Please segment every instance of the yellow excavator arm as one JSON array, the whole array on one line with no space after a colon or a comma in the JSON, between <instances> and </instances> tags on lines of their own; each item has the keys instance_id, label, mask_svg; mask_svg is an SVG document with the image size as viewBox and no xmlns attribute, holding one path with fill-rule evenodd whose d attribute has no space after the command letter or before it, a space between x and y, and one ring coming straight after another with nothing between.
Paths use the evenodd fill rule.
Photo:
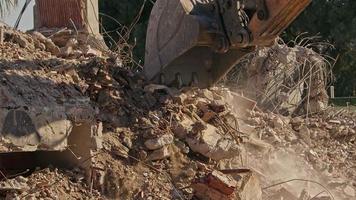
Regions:
<instances>
[{"instance_id":1,"label":"yellow excavator arm","mask_svg":"<svg viewBox=\"0 0 356 200\"><path fill-rule=\"evenodd\" d=\"M147 34L146 49L144 72L147 79L154 82L178 87L187 86L196 86L202 88L210 87L219 81L243 57L254 50L256 46L267 46L272 45L279 34L307 7L311 0L157 0L151 13Z\"/></svg>"}]
</instances>

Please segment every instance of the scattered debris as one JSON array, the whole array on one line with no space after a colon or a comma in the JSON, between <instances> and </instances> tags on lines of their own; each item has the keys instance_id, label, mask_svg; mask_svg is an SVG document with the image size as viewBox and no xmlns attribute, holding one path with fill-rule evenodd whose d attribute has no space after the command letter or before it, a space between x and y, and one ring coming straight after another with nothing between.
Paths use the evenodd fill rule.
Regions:
<instances>
[{"instance_id":1,"label":"scattered debris","mask_svg":"<svg viewBox=\"0 0 356 200\"><path fill-rule=\"evenodd\" d=\"M238 76L233 71L228 78L227 84L232 84L233 88L237 87L248 97L252 99L257 100L260 108L285 115L292 114L299 114L316 113L325 110L328 105L328 96L326 90L327 83L330 75L331 67L325 58L309 48L297 45L292 48L285 44L277 43L271 47L259 49L256 53L251 54L250 58L238 65L234 70L241 71Z\"/></svg>"},{"instance_id":2,"label":"scattered debris","mask_svg":"<svg viewBox=\"0 0 356 200\"><path fill-rule=\"evenodd\" d=\"M148 155L147 160L151 161L162 160L171 156L171 154L169 146L165 146L161 148L153 151L152 153Z\"/></svg>"},{"instance_id":3,"label":"scattered debris","mask_svg":"<svg viewBox=\"0 0 356 200\"><path fill-rule=\"evenodd\" d=\"M194 195L200 199L205 200L210 199L215 200L222 199L226 200L230 199L234 199L236 198L235 194L234 194L237 187L237 181L235 180L230 176L217 171L210 172L207 176L197 180L192 186L194 190Z\"/></svg>"},{"instance_id":4,"label":"scattered debris","mask_svg":"<svg viewBox=\"0 0 356 200\"><path fill-rule=\"evenodd\" d=\"M192 151L199 153L207 157L217 161L224 159L232 158L238 156L241 151L239 146L233 138L229 135L225 136L220 133L217 128L211 125L207 124L205 129L198 133L193 133L194 135L188 135L186 139L187 142Z\"/></svg>"},{"instance_id":5,"label":"scattered debris","mask_svg":"<svg viewBox=\"0 0 356 200\"><path fill-rule=\"evenodd\" d=\"M235 174L232 176L224 174L218 171L214 171L203 177L198 179L194 182L192 186L194 190L194 195L198 198L203 200L207 199L214 200L225 200L232 199L255 200L262 200L262 192L257 177L251 172L245 175Z\"/></svg>"},{"instance_id":6,"label":"scattered debris","mask_svg":"<svg viewBox=\"0 0 356 200\"><path fill-rule=\"evenodd\" d=\"M66 31L57 32L49 38L53 31L27 34L16 31L2 27L4 38L0 46L0 105L0 121L6 122L6 116L10 116L6 127L0 125L0 157L12 156L11 151L30 151L31 160L37 156L35 150L66 149L70 158L76 161L71 167L59 165L57 156L53 156L50 163L30 165L31 171L21 174L22 165L12 163L11 168L0 161L1 171L5 177L0 181L0 197L11 199L25 198L105 199L109 198L138 199L190 199L194 197L200 199L239 199L243 200L276 199L304 200L317 195L321 188L317 184L313 187L305 183L297 186L290 183L263 190L277 181L301 175L305 178L312 177L330 190L313 199L332 199L330 193L341 199L354 199L356 172L355 166L356 113L335 111L332 107L324 112L309 114L307 118L282 116L278 112L264 111L262 104L242 95L221 87L202 90L191 88L180 91L161 85L150 85L140 76L123 67L121 61L95 45L86 43L82 36L73 37L74 32ZM33 122L24 138L23 129L14 128L12 117ZM58 138L76 135L73 131L77 131L80 143L69 144ZM88 154L77 154L76 147L84 147ZM58 136L56 143L50 138L49 133ZM12 166L20 167L20 171L13 172ZM90 163L89 170L82 169L86 163ZM324 92L312 92L315 98ZM249 168L245 173L235 169Z\"/></svg>"},{"instance_id":7,"label":"scattered debris","mask_svg":"<svg viewBox=\"0 0 356 200\"><path fill-rule=\"evenodd\" d=\"M165 135L164 135L154 139L150 139L145 142L145 146L150 150L155 150L161 148L165 146L173 143L173 139L174 139L172 135L168 134L167 134Z\"/></svg>"},{"instance_id":8,"label":"scattered debris","mask_svg":"<svg viewBox=\"0 0 356 200\"><path fill-rule=\"evenodd\" d=\"M350 197L356 197L356 193L354 188L351 186L347 185L343 190L346 195Z\"/></svg>"}]
</instances>

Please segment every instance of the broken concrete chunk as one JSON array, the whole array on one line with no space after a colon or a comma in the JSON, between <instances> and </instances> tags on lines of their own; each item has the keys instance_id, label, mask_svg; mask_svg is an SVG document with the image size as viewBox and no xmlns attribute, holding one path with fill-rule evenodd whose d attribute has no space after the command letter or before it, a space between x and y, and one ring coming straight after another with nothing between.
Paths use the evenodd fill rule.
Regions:
<instances>
[{"instance_id":1,"label":"broken concrete chunk","mask_svg":"<svg viewBox=\"0 0 356 200\"><path fill-rule=\"evenodd\" d=\"M54 43L51 39L47 38L42 34L36 31L35 31L31 33L33 37L37 39L37 40L45 45L45 49L49 52L50 52L55 55L58 55L60 51L59 47L56 45Z\"/></svg>"},{"instance_id":2,"label":"broken concrete chunk","mask_svg":"<svg viewBox=\"0 0 356 200\"><path fill-rule=\"evenodd\" d=\"M13 39L15 43L16 41L17 45L18 43L20 47L25 48L29 45L29 43L27 39L19 34L14 34Z\"/></svg>"},{"instance_id":3,"label":"broken concrete chunk","mask_svg":"<svg viewBox=\"0 0 356 200\"><path fill-rule=\"evenodd\" d=\"M208 122L216 116L216 113L212 111L209 111L205 112L201 118L204 122Z\"/></svg>"},{"instance_id":4,"label":"broken concrete chunk","mask_svg":"<svg viewBox=\"0 0 356 200\"><path fill-rule=\"evenodd\" d=\"M269 138L273 141L271 142L281 143L282 141L281 139L275 130L269 127L266 128L266 133L271 137Z\"/></svg>"},{"instance_id":5,"label":"broken concrete chunk","mask_svg":"<svg viewBox=\"0 0 356 200\"><path fill-rule=\"evenodd\" d=\"M243 174L237 174L241 176L241 178L238 182L238 188L237 193L238 199L245 200L262 200L262 190L260 184L260 182L256 174L252 172L251 173Z\"/></svg>"},{"instance_id":6,"label":"broken concrete chunk","mask_svg":"<svg viewBox=\"0 0 356 200\"><path fill-rule=\"evenodd\" d=\"M39 40L35 39L34 40L34 44L36 49L39 49L43 51L47 49L46 48L45 44L41 43Z\"/></svg>"},{"instance_id":7,"label":"broken concrete chunk","mask_svg":"<svg viewBox=\"0 0 356 200\"><path fill-rule=\"evenodd\" d=\"M324 125L325 129L330 130L334 129L333 128L333 126L331 124L327 123Z\"/></svg>"},{"instance_id":8,"label":"broken concrete chunk","mask_svg":"<svg viewBox=\"0 0 356 200\"><path fill-rule=\"evenodd\" d=\"M83 49L83 53L84 52L86 56L93 56L100 57L102 56L102 52L98 50L93 48L89 45L88 45Z\"/></svg>"},{"instance_id":9,"label":"broken concrete chunk","mask_svg":"<svg viewBox=\"0 0 356 200\"><path fill-rule=\"evenodd\" d=\"M146 159L148 155L146 151L142 150L140 150L138 154L138 156L140 159L141 160L145 160Z\"/></svg>"},{"instance_id":10,"label":"broken concrete chunk","mask_svg":"<svg viewBox=\"0 0 356 200\"><path fill-rule=\"evenodd\" d=\"M205 112L204 113L209 111L210 109L208 105L208 102L204 99L199 99L196 104L196 106L201 112Z\"/></svg>"},{"instance_id":11,"label":"broken concrete chunk","mask_svg":"<svg viewBox=\"0 0 356 200\"><path fill-rule=\"evenodd\" d=\"M237 183L231 176L224 174L218 171L213 171L206 176L195 181L192 185L192 187L194 191L194 195L198 198L202 200L231 200L235 199L235 193L234 193L236 189Z\"/></svg>"},{"instance_id":12,"label":"broken concrete chunk","mask_svg":"<svg viewBox=\"0 0 356 200\"><path fill-rule=\"evenodd\" d=\"M229 195L233 194L236 188L237 184L237 183L231 176L227 175L224 174L218 171L214 171L208 175L206 180L209 187L213 188L224 194Z\"/></svg>"},{"instance_id":13,"label":"broken concrete chunk","mask_svg":"<svg viewBox=\"0 0 356 200\"><path fill-rule=\"evenodd\" d=\"M103 148L103 141L101 137L96 136L92 138L93 148L94 149L98 150Z\"/></svg>"},{"instance_id":14,"label":"broken concrete chunk","mask_svg":"<svg viewBox=\"0 0 356 200\"><path fill-rule=\"evenodd\" d=\"M175 145L180 151L181 152L185 154L188 154L190 150L188 146L183 142L179 140L175 140Z\"/></svg>"},{"instance_id":15,"label":"broken concrete chunk","mask_svg":"<svg viewBox=\"0 0 356 200\"><path fill-rule=\"evenodd\" d=\"M192 127L193 123L194 124L193 120L190 119L186 117L183 118L183 119L173 123L172 130L172 131L176 137L181 138L181 139L185 138L187 134L191 131Z\"/></svg>"},{"instance_id":16,"label":"broken concrete chunk","mask_svg":"<svg viewBox=\"0 0 356 200\"><path fill-rule=\"evenodd\" d=\"M298 140L298 139L294 132L292 131L286 131L285 134L285 140L289 142L294 142Z\"/></svg>"},{"instance_id":17,"label":"broken concrete chunk","mask_svg":"<svg viewBox=\"0 0 356 200\"><path fill-rule=\"evenodd\" d=\"M232 195L227 195L223 194L216 190L203 183L196 183L191 186L193 188L194 192L194 196L198 198L200 200L234 200L236 196Z\"/></svg>"},{"instance_id":18,"label":"broken concrete chunk","mask_svg":"<svg viewBox=\"0 0 356 200\"><path fill-rule=\"evenodd\" d=\"M111 152L115 155L121 157L128 158L128 154L129 150L127 147L122 144L118 142L116 142L116 144L111 147Z\"/></svg>"},{"instance_id":19,"label":"broken concrete chunk","mask_svg":"<svg viewBox=\"0 0 356 200\"><path fill-rule=\"evenodd\" d=\"M332 189L334 189L340 187L345 186L347 185L347 181L343 179L339 178L340 179L334 179L330 181L329 181L327 186Z\"/></svg>"},{"instance_id":20,"label":"broken concrete chunk","mask_svg":"<svg viewBox=\"0 0 356 200\"><path fill-rule=\"evenodd\" d=\"M165 146L166 145L172 144L173 142L174 137L170 134L166 134L154 139L150 139L148 140L144 143L146 148L150 150L154 150L159 149Z\"/></svg>"},{"instance_id":21,"label":"broken concrete chunk","mask_svg":"<svg viewBox=\"0 0 356 200\"><path fill-rule=\"evenodd\" d=\"M206 130L208 128L206 123L202 121L199 121L195 122L192 126L191 134L195 134L193 135L199 134L204 130Z\"/></svg>"},{"instance_id":22,"label":"broken concrete chunk","mask_svg":"<svg viewBox=\"0 0 356 200\"><path fill-rule=\"evenodd\" d=\"M312 141L311 142L310 132L309 128L306 126L302 126L300 129L299 133L298 134L298 135L302 141L303 140L306 144L310 145Z\"/></svg>"},{"instance_id":23,"label":"broken concrete chunk","mask_svg":"<svg viewBox=\"0 0 356 200\"><path fill-rule=\"evenodd\" d=\"M199 95L200 97L208 99L208 100L212 101L214 100L214 96L213 92L208 89L204 89L199 91Z\"/></svg>"},{"instance_id":24,"label":"broken concrete chunk","mask_svg":"<svg viewBox=\"0 0 356 200\"><path fill-rule=\"evenodd\" d=\"M133 145L132 140L130 137L126 136L124 136L124 138L122 140L123 144L128 148L131 149Z\"/></svg>"},{"instance_id":25,"label":"broken concrete chunk","mask_svg":"<svg viewBox=\"0 0 356 200\"><path fill-rule=\"evenodd\" d=\"M73 47L73 48L77 46L78 44L78 40L74 38L72 38L68 40L65 46L66 47Z\"/></svg>"},{"instance_id":26,"label":"broken concrete chunk","mask_svg":"<svg viewBox=\"0 0 356 200\"><path fill-rule=\"evenodd\" d=\"M284 124L283 120L279 117L277 116L276 116L272 119L273 127L279 129L283 128Z\"/></svg>"},{"instance_id":27,"label":"broken concrete chunk","mask_svg":"<svg viewBox=\"0 0 356 200\"><path fill-rule=\"evenodd\" d=\"M200 137L186 137L186 141L191 149L193 151L201 154L216 161L229 158L232 158L240 154L240 147L236 143L234 139L219 134L217 128L207 123L207 128L201 132Z\"/></svg>"},{"instance_id":28,"label":"broken concrete chunk","mask_svg":"<svg viewBox=\"0 0 356 200\"><path fill-rule=\"evenodd\" d=\"M69 46L71 47L64 47L60 48L60 56L64 57L68 57L74 54L74 50L73 47Z\"/></svg>"},{"instance_id":29,"label":"broken concrete chunk","mask_svg":"<svg viewBox=\"0 0 356 200\"><path fill-rule=\"evenodd\" d=\"M300 117L294 117L296 118L292 118L290 122L292 126L299 126L305 121Z\"/></svg>"},{"instance_id":30,"label":"broken concrete chunk","mask_svg":"<svg viewBox=\"0 0 356 200\"><path fill-rule=\"evenodd\" d=\"M251 137L247 137L249 138L244 141L246 146L246 147L252 150L256 150L262 152L264 154L272 150L273 150L273 146L270 144L258 139Z\"/></svg>"},{"instance_id":31,"label":"broken concrete chunk","mask_svg":"<svg viewBox=\"0 0 356 200\"><path fill-rule=\"evenodd\" d=\"M13 179L8 179L4 181L0 182L0 191L17 192L15 191L21 192L29 190L30 188L27 183L27 179L21 176L19 176Z\"/></svg>"},{"instance_id":32,"label":"broken concrete chunk","mask_svg":"<svg viewBox=\"0 0 356 200\"><path fill-rule=\"evenodd\" d=\"M209 106L214 112L219 113L223 112L227 109L225 107L226 103L222 100L217 100L213 101L210 105L209 103Z\"/></svg>"},{"instance_id":33,"label":"broken concrete chunk","mask_svg":"<svg viewBox=\"0 0 356 200\"><path fill-rule=\"evenodd\" d=\"M303 189L298 199L299 200L308 200L312 198L308 192L304 189Z\"/></svg>"},{"instance_id":34,"label":"broken concrete chunk","mask_svg":"<svg viewBox=\"0 0 356 200\"><path fill-rule=\"evenodd\" d=\"M145 92L153 93L158 90L162 90L166 92L172 96L173 96L173 94L172 89L167 87L168 86L155 84L151 84L144 87L144 89Z\"/></svg>"},{"instance_id":35,"label":"broken concrete chunk","mask_svg":"<svg viewBox=\"0 0 356 200\"><path fill-rule=\"evenodd\" d=\"M233 105L234 112L240 117L238 118L246 119L250 114L250 112L254 110L257 104L257 102L252 100L252 99L247 98L232 92L231 93L231 97L228 99L231 99L227 102L231 105ZM239 106L234 106L234 105L238 105Z\"/></svg>"},{"instance_id":36,"label":"broken concrete chunk","mask_svg":"<svg viewBox=\"0 0 356 200\"><path fill-rule=\"evenodd\" d=\"M331 124L335 124L340 125L341 123L341 121L339 120L329 120L330 125Z\"/></svg>"},{"instance_id":37,"label":"broken concrete chunk","mask_svg":"<svg viewBox=\"0 0 356 200\"><path fill-rule=\"evenodd\" d=\"M172 97L174 102L179 103L177 104L183 105L183 104L188 97L185 93L180 93L182 94L175 95Z\"/></svg>"},{"instance_id":38,"label":"broken concrete chunk","mask_svg":"<svg viewBox=\"0 0 356 200\"><path fill-rule=\"evenodd\" d=\"M194 190L194 195L200 199L218 200L222 199L223 200L237 199L242 200L262 200L262 192L258 178L252 172L248 173L240 174L235 174L232 176L223 173L219 171L213 171L206 176L197 180L191 185Z\"/></svg>"},{"instance_id":39,"label":"broken concrete chunk","mask_svg":"<svg viewBox=\"0 0 356 200\"><path fill-rule=\"evenodd\" d=\"M169 146L165 146L161 148L154 151L150 154L148 155L147 160L151 161L162 160L166 158L170 157L171 153L170 148Z\"/></svg>"},{"instance_id":40,"label":"broken concrete chunk","mask_svg":"<svg viewBox=\"0 0 356 200\"><path fill-rule=\"evenodd\" d=\"M352 186L348 185L343 189L343 190L346 195L352 197L356 197L356 193L354 188Z\"/></svg>"},{"instance_id":41,"label":"broken concrete chunk","mask_svg":"<svg viewBox=\"0 0 356 200\"><path fill-rule=\"evenodd\" d=\"M82 51L79 51L77 50L78 46L78 41L74 38L70 38L67 42L65 46L65 47L60 48L60 56L64 57L75 56L80 56L82 53Z\"/></svg>"}]
</instances>

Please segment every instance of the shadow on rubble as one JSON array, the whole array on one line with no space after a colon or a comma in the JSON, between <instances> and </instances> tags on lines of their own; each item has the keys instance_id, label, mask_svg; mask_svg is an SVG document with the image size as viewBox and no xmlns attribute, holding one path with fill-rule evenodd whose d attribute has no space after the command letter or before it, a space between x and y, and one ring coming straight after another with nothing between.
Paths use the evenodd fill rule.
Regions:
<instances>
[{"instance_id":1,"label":"shadow on rubble","mask_svg":"<svg viewBox=\"0 0 356 200\"><path fill-rule=\"evenodd\" d=\"M101 124L97 121L104 122L106 131L112 131L117 128L128 127L132 128L142 117L150 118L149 112L157 109L167 100L168 94L161 90L153 93L145 92L143 78L117 66L114 61L95 58L83 64L74 64L56 59L50 60L20 61L0 61L0 170L10 177L16 173L33 170L50 166L65 168L81 167L89 169L94 152L100 148L97 138L101 138L102 130Z\"/></svg>"},{"instance_id":2,"label":"shadow on rubble","mask_svg":"<svg viewBox=\"0 0 356 200\"><path fill-rule=\"evenodd\" d=\"M38 168L44 168L50 166L66 168L80 167L85 168L89 168L93 147L93 141L98 134L97 130L98 126L95 118L95 110L88 97L81 93L72 78L58 72L56 68L66 64L56 59L51 60L18 61L0 61L0 170L8 177L21 172L30 172Z\"/></svg>"}]
</instances>

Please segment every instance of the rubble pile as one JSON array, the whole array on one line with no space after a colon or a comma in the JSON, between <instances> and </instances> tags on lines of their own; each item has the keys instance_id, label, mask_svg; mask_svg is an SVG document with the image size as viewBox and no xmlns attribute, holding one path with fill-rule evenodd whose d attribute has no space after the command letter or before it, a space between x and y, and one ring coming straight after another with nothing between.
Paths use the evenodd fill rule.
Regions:
<instances>
[{"instance_id":1,"label":"rubble pile","mask_svg":"<svg viewBox=\"0 0 356 200\"><path fill-rule=\"evenodd\" d=\"M271 47L258 49L255 53L251 54L248 59L238 65L228 74L227 83L230 87L239 89L248 97L257 100L259 105L262 109L280 113L285 115L294 114L298 115L318 112L324 110L328 104L328 96L326 90L328 81L331 77L331 67L328 60L311 49L306 47L297 45L292 48L283 43L277 43Z\"/></svg>"},{"instance_id":2,"label":"rubble pile","mask_svg":"<svg viewBox=\"0 0 356 200\"><path fill-rule=\"evenodd\" d=\"M222 94L218 94L218 89L214 92L207 90L190 89L183 93L171 88L160 85L148 84L140 77L118 68L111 78L107 73L104 77L99 69L97 76L89 79L96 84L90 84L87 91L93 102L98 104L99 110L98 119L104 123L104 140L103 147L105 154L103 161L99 156L97 166L103 170L108 166L115 165L119 161L111 161L107 157L121 158L148 163L163 174L163 178L171 192L177 198L191 198L194 194L190 186L198 172L203 176L212 171L215 162L224 159L228 159L238 156L242 152L241 138L230 121L235 117L224 101ZM164 198L164 192L150 191L150 187L138 186L143 189L141 199L151 198L156 199ZM86 72L85 67L90 66L97 62L101 62L100 66L108 66L103 71L109 72L115 68L115 64L107 60L96 60L83 67L81 73ZM119 191L108 193L117 199L123 194ZM165 194L167 199L172 198L172 194ZM107 184L103 181L100 188ZM134 196L128 196L128 198L139 198ZM135 176L143 176L136 173ZM185 188L181 192L180 188ZM116 169L120 171L124 169Z\"/></svg>"},{"instance_id":3,"label":"rubble pile","mask_svg":"<svg viewBox=\"0 0 356 200\"><path fill-rule=\"evenodd\" d=\"M47 168L47 169L36 171L32 175L28 177L18 176L13 179L9 179L1 182L0 187L0 194L4 191L9 191L4 199L10 200L11 199L104 199L97 191L91 191L89 187L83 182L85 176L81 170L77 169L69 171L61 171L57 169L51 169Z\"/></svg>"},{"instance_id":4,"label":"rubble pile","mask_svg":"<svg viewBox=\"0 0 356 200\"><path fill-rule=\"evenodd\" d=\"M255 137L259 138L277 147L285 147L294 146L307 151L299 153L304 153L310 163L319 171L324 171L335 174L335 165L346 176L355 178L355 173L348 170L354 170L352 166L353 164L346 162L349 160L353 160L355 155L353 150L356 136L355 133L356 127L355 114L353 113L348 114L342 113L336 115L327 113L312 116L306 119L300 117L290 118L281 116L271 113L252 112L249 121L254 127L259 127L254 130Z\"/></svg>"},{"instance_id":5,"label":"rubble pile","mask_svg":"<svg viewBox=\"0 0 356 200\"><path fill-rule=\"evenodd\" d=\"M28 76L34 76L36 80L55 80L53 90L57 92L52 101L64 105L71 100L80 105L89 105L95 124L95 128L101 137L95 137L92 141L97 151L91 155L90 175L78 169L79 165L72 170L62 170L47 168L20 176L6 176L1 182L0 195L9 199L34 198L98 199L102 198L117 199L228 199L254 200L265 199L299 199L312 197L319 192L315 187L305 183L296 186L288 183L269 188L272 184L289 179L308 178L324 185L339 199L355 199L355 143L355 114L335 111L322 113L305 117L286 117L275 113L262 111L254 101L222 87L207 89L185 88L179 90L161 85L147 83L141 75L124 68L120 59L104 53L95 54L61 55L53 51L52 40L38 36L15 32L7 32L4 41L0 43L1 63L0 75L12 72ZM26 40L29 45L21 46L15 39L17 34ZM325 192L312 199L333 199ZM75 124L82 114L67 118ZM76 158L83 162L90 158ZM1 146L1 151L7 151L6 147ZM35 46L37 39L42 45Z\"/></svg>"},{"instance_id":6,"label":"rubble pile","mask_svg":"<svg viewBox=\"0 0 356 200\"><path fill-rule=\"evenodd\" d=\"M2 54L5 55L3 59L8 58L24 60L33 59L42 59L45 57L55 56L59 58L74 59L79 59L85 57L101 56L108 53L107 49L100 38L92 37L90 35L82 33L75 33L70 30L42 30L42 32L34 31L25 34L4 26L5 27L1 27L2 37L0 42L4 45L1 50ZM16 47L12 45L16 43Z\"/></svg>"},{"instance_id":7,"label":"rubble pile","mask_svg":"<svg viewBox=\"0 0 356 200\"><path fill-rule=\"evenodd\" d=\"M355 182L355 170L353 161L355 157L355 129L356 131L355 113L344 110L337 111L330 108L325 112L305 118L298 117L292 118L274 114L253 111L247 122L255 129L251 132L253 137L270 144L260 145L270 158L266 165L260 163L254 166L263 173L267 173L275 174L277 180L286 179L303 178L309 180L311 177L328 187L338 199L351 199L355 198L354 190ZM284 165L279 173L273 168L278 168L280 164ZM286 192L293 194L284 187L281 193ZM268 175L264 181L270 182ZM273 164L274 161L283 162L281 163ZM298 199L297 193L295 198L287 198L290 199ZM351 188L351 192L345 191ZM289 165L290 169L286 169ZM302 174L300 170L304 171ZM263 156L258 158L262 159Z\"/></svg>"}]
</instances>

